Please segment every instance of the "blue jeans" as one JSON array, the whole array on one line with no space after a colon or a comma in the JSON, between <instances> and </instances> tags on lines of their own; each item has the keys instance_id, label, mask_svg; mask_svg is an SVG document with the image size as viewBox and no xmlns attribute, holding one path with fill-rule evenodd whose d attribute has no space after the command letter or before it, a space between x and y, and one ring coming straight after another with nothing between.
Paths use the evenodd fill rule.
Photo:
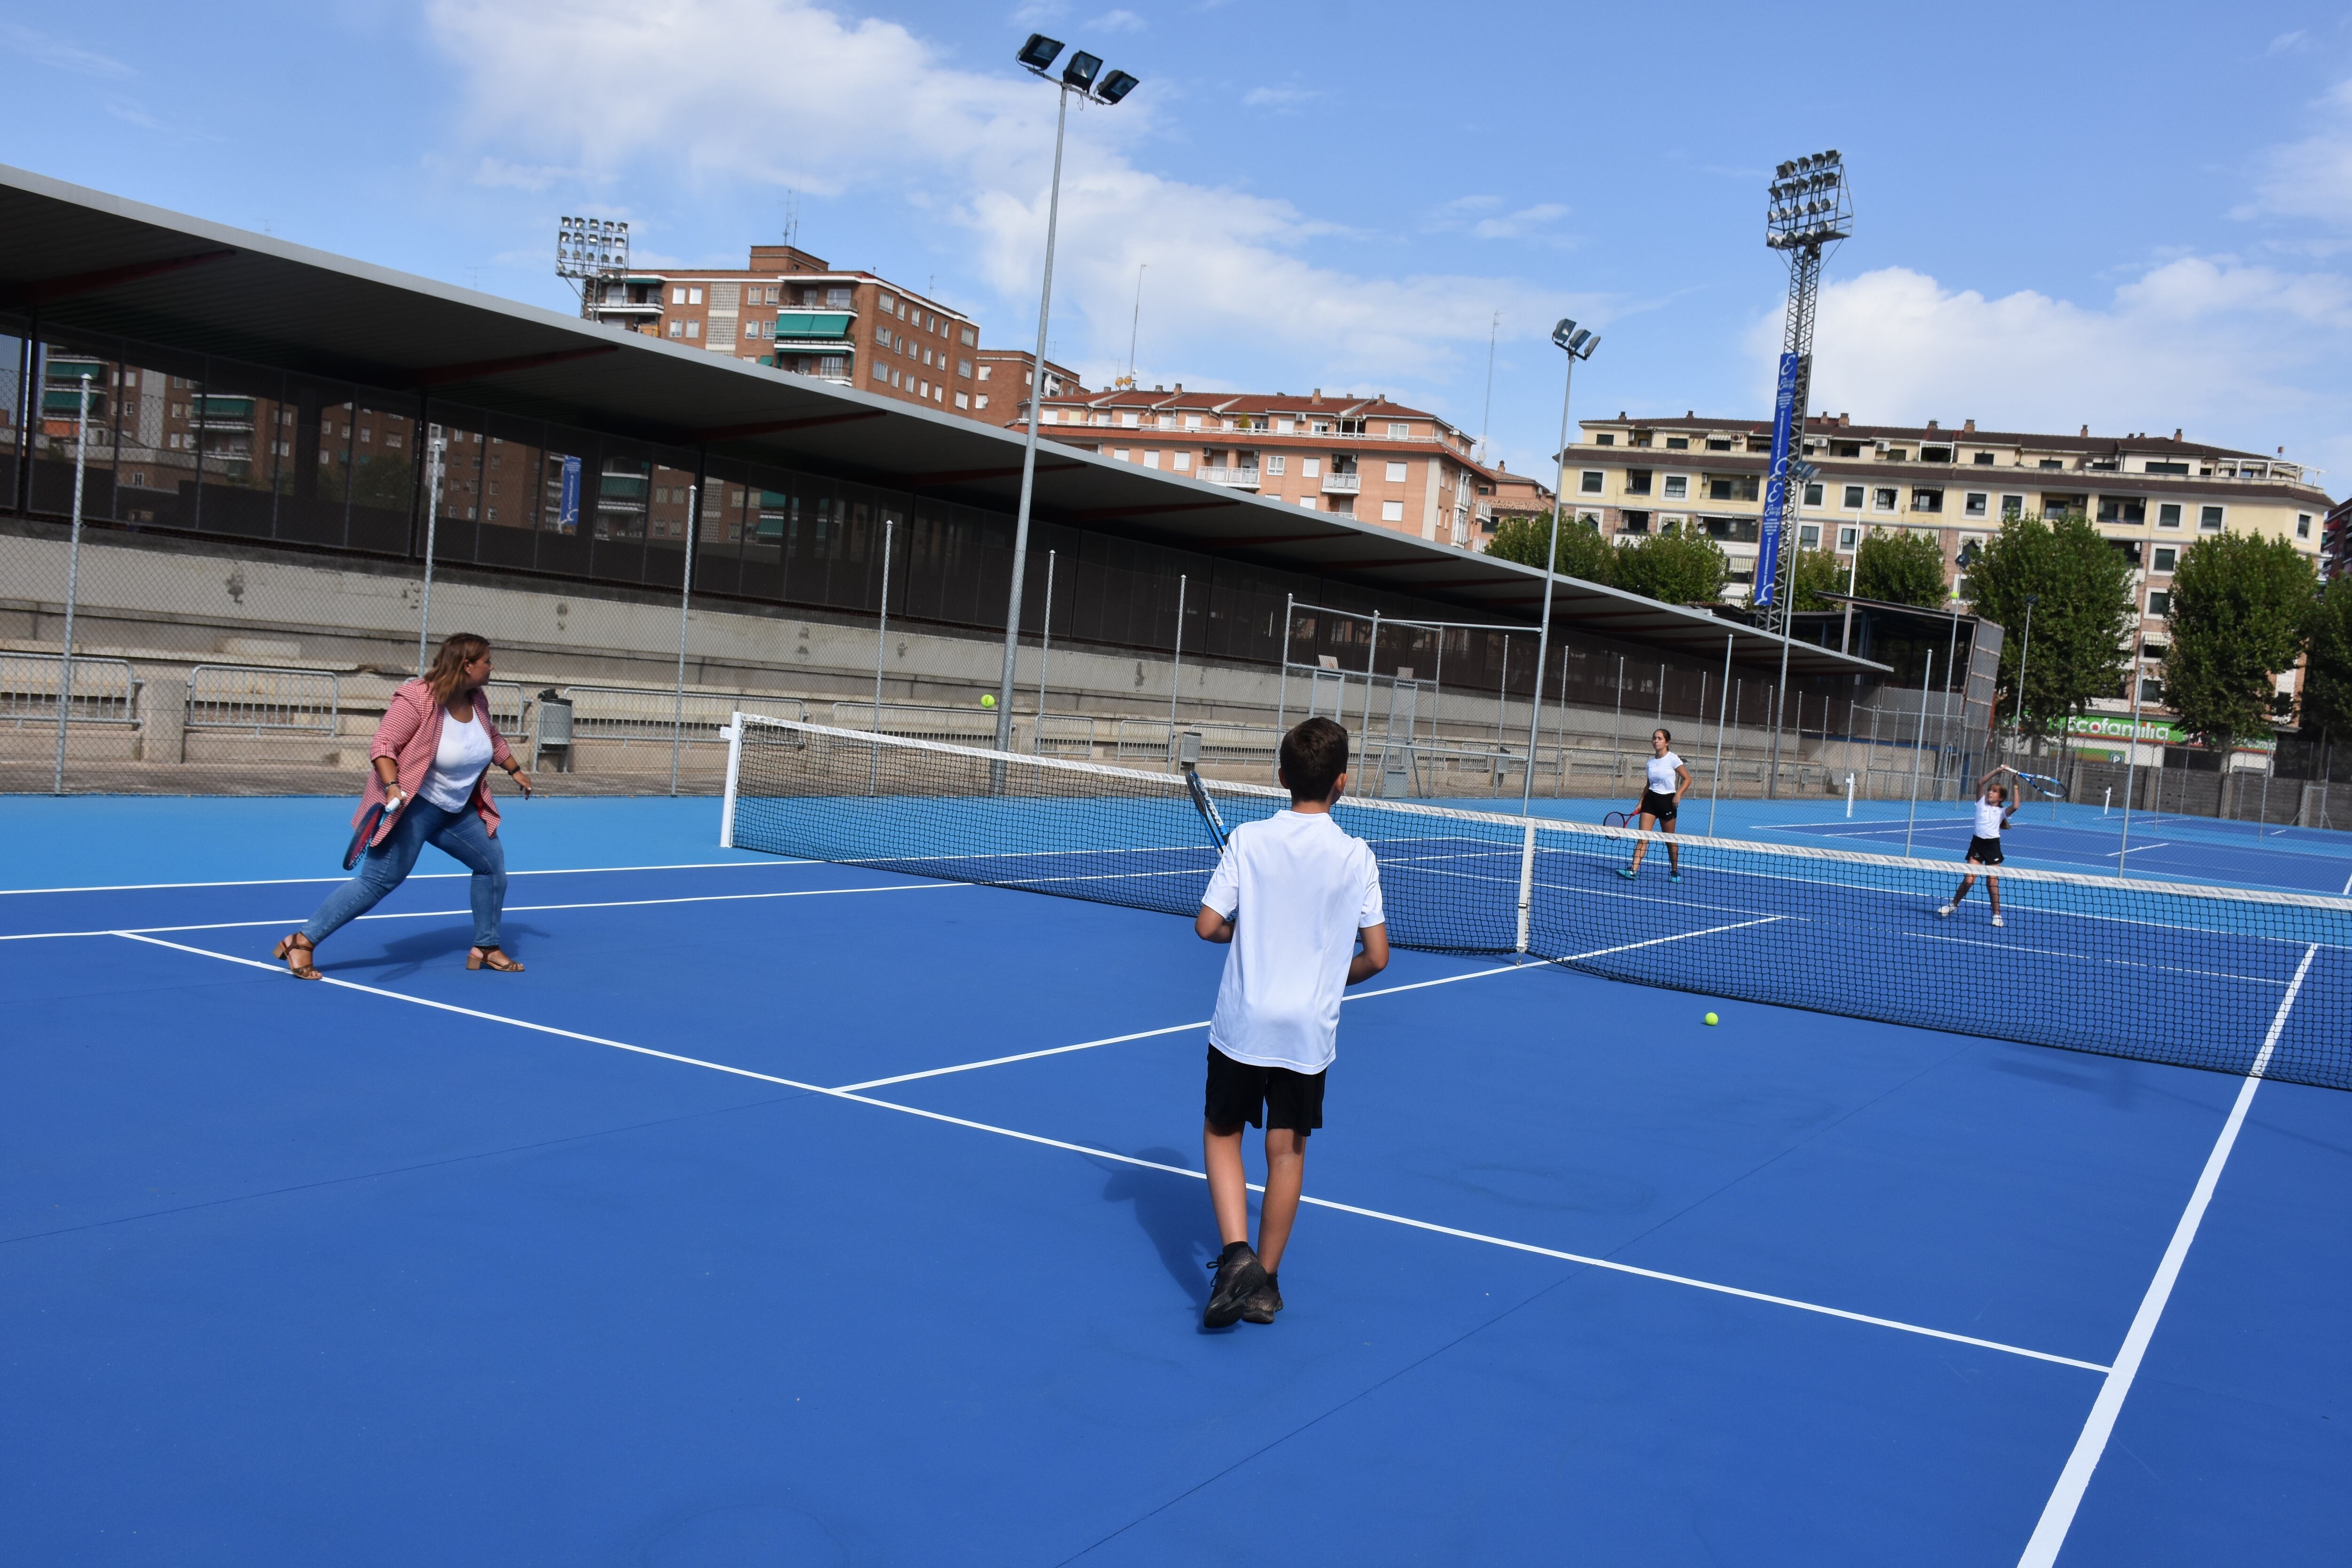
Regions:
<instances>
[{"instance_id":1,"label":"blue jeans","mask_svg":"<svg viewBox=\"0 0 2352 1568\"><path fill-rule=\"evenodd\" d=\"M369 910L406 879L424 845L429 842L468 868L472 873L469 889L476 947L497 946L507 878L502 844L488 832L478 815L470 808L450 813L421 798L411 798L401 812L391 833L366 851L356 876L331 892L303 930L314 947L346 923Z\"/></svg>"}]
</instances>

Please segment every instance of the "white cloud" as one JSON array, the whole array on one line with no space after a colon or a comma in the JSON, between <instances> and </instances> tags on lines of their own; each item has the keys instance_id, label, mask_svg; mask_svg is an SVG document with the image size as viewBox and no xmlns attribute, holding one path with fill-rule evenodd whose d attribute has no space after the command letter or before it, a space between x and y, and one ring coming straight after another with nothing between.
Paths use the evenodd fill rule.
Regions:
<instances>
[{"instance_id":1,"label":"white cloud","mask_svg":"<svg viewBox=\"0 0 2352 1568\"><path fill-rule=\"evenodd\" d=\"M1016 71L965 71L900 25L845 16L803 0L427 0L432 36L470 87L469 135L498 152L485 168L574 171L615 181L793 186L810 194L924 204L970 234L961 266L1003 302L991 338L1009 341L1034 300L1043 247L1055 96ZM1605 320L1612 305L1493 277L1361 275L1309 257L1344 232L1276 197L1161 178L1134 160L1159 128L1147 89L1117 109L1073 111L1068 132L1055 284L1058 352L1094 373L1123 359L1137 265L1150 263L1149 374L1201 382L1234 374L1236 347L1310 383L1373 375L1391 389L1443 381L1468 359L1482 359L1491 311L1535 323L1566 313ZM712 60L791 61L789 87L761 74L712 89ZM897 261L909 277L936 264L911 254ZM1498 220L1539 222L1536 207Z\"/></svg>"},{"instance_id":2,"label":"white cloud","mask_svg":"<svg viewBox=\"0 0 2352 1568\"><path fill-rule=\"evenodd\" d=\"M2266 150L2261 156L2253 199L2232 210L2232 217L2314 220L2335 230L2352 228L2352 80L2337 84L2316 106L2323 128L2311 137Z\"/></svg>"},{"instance_id":3,"label":"white cloud","mask_svg":"<svg viewBox=\"0 0 2352 1568\"><path fill-rule=\"evenodd\" d=\"M138 74L129 66L111 58L79 47L69 40L14 23L0 22L0 46L27 56L46 66L95 77L115 79L130 78Z\"/></svg>"},{"instance_id":4,"label":"white cloud","mask_svg":"<svg viewBox=\"0 0 2352 1568\"><path fill-rule=\"evenodd\" d=\"M1321 91L1295 85L1262 86L1252 89L1244 94L1242 102L1247 107L1274 109L1279 111L1295 111L1307 105L1319 100L1325 96Z\"/></svg>"},{"instance_id":5,"label":"white cloud","mask_svg":"<svg viewBox=\"0 0 2352 1568\"><path fill-rule=\"evenodd\" d=\"M2297 29L2273 37L2264 52L2266 56L2276 56L2284 54L2303 52L2310 47L2307 30Z\"/></svg>"},{"instance_id":6,"label":"white cloud","mask_svg":"<svg viewBox=\"0 0 2352 1568\"><path fill-rule=\"evenodd\" d=\"M541 191L558 183L576 183L590 177L582 170L554 166L518 164L486 154L479 161L471 178L473 184L483 187Z\"/></svg>"},{"instance_id":7,"label":"white cloud","mask_svg":"<svg viewBox=\"0 0 2352 1568\"><path fill-rule=\"evenodd\" d=\"M1091 32L1138 32L1147 29L1148 23L1134 12L1124 9L1114 9L1087 22L1085 26Z\"/></svg>"}]
</instances>

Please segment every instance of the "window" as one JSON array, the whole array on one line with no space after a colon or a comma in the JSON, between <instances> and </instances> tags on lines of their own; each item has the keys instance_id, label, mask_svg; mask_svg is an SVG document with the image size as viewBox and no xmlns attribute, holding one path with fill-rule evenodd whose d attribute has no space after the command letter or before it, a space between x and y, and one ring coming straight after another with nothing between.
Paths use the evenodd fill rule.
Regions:
<instances>
[{"instance_id":1,"label":"window","mask_svg":"<svg viewBox=\"0 0 2352 1568\"><path fill-rule=\"evenodd\" d=\"M2037 466L2040 470L2062 470L2064 466L2063 459L2053 458L2041 458Z\"/></svg>"},{"instance_id":2,"label":"window","mask_svg":"<svg viewBox=\"0 0 2352 1568\"><path fill-rule=\"evenodd\" d=\"M1802 524L1799 531L1799 545L1801 550L1816 550L1820 549L1821 531L1819 524Z\"/></svg>"},{"instance_id":3,"label":"window","mask_svg":"<svg viewBox=\"0 0 2352 1568\"><path fill-rule=\"evenodd\" d=\"M1187 414L1182 416L1183 427L1187 429L1199 429L1201 426L1201 416L1194 414Z\"/></svg>"},{"instance_id":4,"label":"window","mask_svg":"<svg viewBox=\"0 0 2352 1568\"><path fill-rule=\"evenodd\" d=\"M2150 641L2142 643L2141 655L2144 658L2154 660L2162 660L2168 653L2168 644Z\"/></svg>"},{"instance_id":5,"label":"window","mask_svg":"<svg viewBox=\"0 0 2352 1568\"><path fill-rule=\"evenodd\" d=\"M1633 432L1629 443L1635 447L1649 448L1653 443L1652 432L1643 431Z\"/></svg>"},{"instance_id":6,"label":"window","mask_svg":"<svg viewBox=\"0 0 2352 1568\"><path fill-rule=\"evenodd\" d=\"M2189 472L2189 465L2184 461L2168 461L2149 460L2145 465L2145 471L2150 474L2164 474L2186 476Z\"/></svg>"},{"instance_id":7,"label":"window","mask_svg":"<svg viewBox=\"0 0 2352 1568\"><path fill-rule=\"evenodd\" d=\"M1741 476L1727 477L1717 476L1707 479L1706 485L1708 498L1715 500L1756 500L1759 496L1759 481L1755 476Z\"/></svg>"},{"instance_id":8,"label":"window","mask_svg":"<svg viewBox=\"0 0 2352 1568\"><path fill-rule=\"evenodd\" d=\"M851 308L853 301L853 290L847 287L835 287L827 289L825 303L829 308L843 309Z\"/></svg>"},{"instance_id":9,"label":"window","mask_svg":"<svg viewBox=\"0 0 2352 1568\"><path fill-rule=\"evenodd\" d=\"M1403 503L1400 500L1384 500L1381 504L1381 521L1388 522L1402 521L1403 518Z\"/></svg>"},{"instance_id":10,"label":"window","mask_svg":"<svg viewBox=\"0 0 2352 1568\"><path fill-rule=\"evenodd\" d=\"M1597 434L1594 437L1594 445L1603 447L1614 446L1614 433L1604 432Z\"/></svg>"},{"instance_id":11,"label":"window","mask_svg":"<svg viewBox=\"0 0 2352 1568\"><path fill-rule=\"evenodd\" d=\"M1930 512L1941 512L1944 492L1939 489L1914 488L1911 496L1911 510L1915 511Z\"/></svg>"},{"instance_id":12,"label":"window","mask_svg":"<svg viewBox=\"0 0 2352 1568\"><path fill-rule=\"evenodd\" d=\"M752 339L770 335L770 330L766 322L751 319L745 319L742 323L742 336L746 339Z\"/></svg>"},{"instance_id":13,"label":"window","mask_svg":"<svg viewBox=\"0 0 2352 1568\"><path fill-rule=\"evenodd\" d=\"M922 363L928 367L933 365L933 351L928 347L921 349L920 356Z\"/></svg>"},{"instance_id":14,"label":"window","mask_svg":"<svg viewBox=\"0 0 2352 1568\"><path fill-rule=\"evenodd\" d=\"M955 394L954 403L957 408L961 410L970 408L970 395L964 392L960 391Z\"/></svg>"},{"instance_id":15,"label":"window","mask_svg":"<svg viewBox=\"0 0 2352 1568\"><path fill-rule=\"evenodd\" d=\"M1858 527L1851 525L1841 526L1838 534L1838 550L1843 552L1852 552L1858 544L1860 531Z\"/></svg>"},{"instance_id":16,"label":"window","mask_svg":"<svg viewBox=\"0 0 2352 1568\"><path fill-rule=\"evenodd\" d=\"M957 363L957 374L961 376L970 378L973 372L972 363L966 359L959 359Z\"/></svg>"},{"instance_id":17,"label":"window","mask_svg":"<svg viewBox=\"0 0 2352 1568\"><path fill-rule=\"evenodd\" d=\"M988 395L983 394L975 395L973 401L974 409L984 410L988 407L990 400Z\"/></svg>"},{"instance_id":18,"label":"window","mask_svg":"<svg viewBox=\"0 0 2352 1568\"><path fill-rule=\"evenodd\" d=\"M1137 412L1129 411L1122 411L1119 416L1119 423L1126 427L1137 427L1139 424L1139 416Z\"/></svg>"},{"instance_id":19,"label":"window","mask_svg":"<svg viewBox=\"0 0 2352 1568\"><path fill-rule=\"evenodd\" d=\"M1390 438L1398 439L1409 438L1412 434L1412 426L1405 422L1389 422L1387 426L1387 434Z\"/></svg>"},{"instance_id":20,"label":"window","mask_svg":"<svg viewBox=\"0 0 2352 1568\"><path fill-rule=\"evenodd\" d=\"M1652 470L1641 468L1630 468L1626 471L1625 494L1645 496L1652 493Z\"/></svg>"},{"instance_id":21,"label":"window","mask_svg":"<svg viewBox=\"0 0 2352 1568\"><path fill-rule=\"evenodd\" d=\"M983 364L978 368L976 379L984 382L991 379L992 367Z\"/></svg>"},{"instance_id":22,"label":"window","mask_svg":"<svg viewBox=\"0 0 2352 1568\"><path fill-rule=\"evenodd\" d=\"M1664 481L1664 496L1668 499L1688 499L1688 477L1684 475L1667 475Z\"/></svg>"},{"instance_id":23,"label":"window","mask_svg":"<svg viewBox=\"0 0 2352 1568\"><path fill-rule=\"evenodd\" d=\"M684 305L687 301L687 289L682 287L677 287L672 289L671 304Z\"/></svg>"},{"instance_id":24,"label":"window","mask_svg":"<svg viewBox=\"0 0 2352 1568\"><path fill-rule=\"evenodd\" d=\"M976 330L969 325L960 329L959 341L965 346L976 346Z\"/></svg>"},{"instance_id":25,"label":"window","mask_svg":"<svg viewBox=\"0 0 2352 1568\"><path fill-rule=\"evenodd\" d=\"M1861 457L1861 442L1840 440L1832 443L1832 455L1839 458L1854 458Z\"/></svg>"},{"instance_id":26,"label":"window","mask_svg":"<svg viewBox=\"0 0 2352 1568\"><path fill-rule=\"evenodd\" d=\"M1621 513L1620 535L1644 534L1650 532L1652 515L1649 511L1629 510Z\"/></svg>"},{"instance_id":27,"label":"window","mask_svg":"<svg viewBox=\"0 0 2352 1568\"><path fill-rule=\"evenodd\" d=\"M1277 453L1267 455L1263 461L1266 474L1280 475L1286 471L1286 455Z\"/></svg>"},{"instance_id":28,"label":"window","mask_svg":"<svg viewBox=\"0 0 2352 1568\"><path fill-rule=\"evenodd\" d=\"M1921 460L1929 463L1947 464L1952 461L1952 448L1946 447L1923 447L1920 453Z\"/></svg>"},{"instance_id":29,"label":"window","mask_svg":"<svg viewBox=\"0 0 2352 1568\"><path fill-rule=\"evenodd\" d=\"M2145 524L2145 504L2144 498L2102 496L2099 500L2097 519L2101 523Z\"/></svg>"},{"instance_id":30,"label":"window","mask_svg":"<svg viewBox=\"0 0 2352 1568\"><path fill-rule=\"evenodd\" d=\"M2200 508L2200 527L2201 531L2219 531L2223 526L2223 507L2208 505Z\"/></svg>"},{"instance_id":31,"label":"window","mask_svg":"<svg viewBox=\"0 0 2352 1568\"><path fill-rule=\"evenodd\" d=\"M1848 485L1843 487L1843 505L1845 510L1861 510L1864 503L1864 487L1858 485Z\"/></svg>"},{"instance_id":32,"label":"window","mask_svg":"<svg viewBox=\"0 0 2352 1568\"><path fill-rule=\"evenodd\" d=\"M1811 482L1804 487L1803 504L1811 507L1819 507L1824 504L1825 486L1820 482Z\"/></svg>"},{"instance_id":33,"label":"window","mask_svg":"<svg viewBox=\"0 0 2352 1568\"><path fill-rule=\"evenodd\" d=\"M1664 440L1664 448L1678 450L1688 449L1689 442L1688 437L1669 436Z\"/></svg>"},{"instance_id":34,"label":"window","mask_svg":"<svg viewBox=\"0 0 2352 1568\"><path fill-rule=\"evenodd\" d=\"M1130 450L1127 448L1117 448L1112 450L1111 455L1115 460L1125 462L1130 460Z\"/></svg>"},{"instance_id":35,"label":"window","mask_svg":"<svg viewBox=\"0 0 2352 1568\"><path fill-rule=\"evenodd\" d=\"M1979 451L1973 455L1973 462L1979 466L1992 466L1995 460L1995 456L1992 452Z\"/></svg>"},{"instance_id":36,"label":"window","mask_svg":"<svg viewBox=\"0 0 2352 1568\"><path fill-rule=\"evenodd\" d=\"M1157 469L1160 466L1161 453L1157 449L1148 449L1143 456L1143 466L1149 468Z\"/></svg>"},{"instance_id":37,"label":"window","mask_svg":"<svg viewBox=\"0 0 2352 1568\"><path fill-rule=\"evenodd\" d=\"M1408 464L1401 461L1390 461L1385 464L1385 480L1391 483L1402 483L1406 481Z\"/></svg>"},{"instance_id":38,"label":"window","mask_svg":"<svg viewBox=\"0 0 2352 1568\"><path fill-rule=\"evenodd\" d=\"M2175 569L2176 547L2164 546L2154 549L2152 570L2158 573L2170 573Z\"/></svg>"},{"instance_id":39,"label":"window","mask_svg":"<svg viewBox=\"0 0 2352 1568\"><path fill-rule=\"evenodd\" d=\"M1709 437L1706 441L1706 449L1716 451L1729 451L1733 449L1733 443L1728 437Z\"/></svg>"},{"instance_id":40,"label":"window","mask_svg":"<svg viewBox=\"0 0 2352 1568\"><path fill-rule=\"evenodd\" d=\"M2014 519L2021 516L2023 508L2023 499L2021 495L2003 494L2000 503L2002 519Z\"/></svg>"},{"instance_id":41,"label":"window","mask_svg":"<svg viewBox=\"0 0 2352 1568\"><path fill-rule=\"evenodd\" d=\"M1318 510L1318 497L1311 495L1297 497L1297 504L1304 509L1310 510Z\"/></svg>"},{"instance_id":42,"label":"window","mask_svg":"<svg viewBox=\"0 0 2352 1568\"><path fill-rule=\"evenodd\" d=\"M1301 477L1307 479L1316 479L1319 477L1320 469L1320 460L1314 458L1302 458Z\"/></svg>"},{"instance_id":43,"label":"window","mask_svg":"<svg viewBox=\"0 0 2352 1568\"><path fill-rule=\"evenodd\" d=\"M1897 491L1889 486L1874 489L1873 495L1873 505L1874 510L1892 512L1896 507Z\"/></svg>"},{"instance_id":44,"label":"window","mask_svg":"<svg viewBox=\"0 0 2352 1568\"><path fill-rule=\"evenodd\" d=\"M691 287L687 290L688 295L687 303L696 305L703 303L704 289L699 287Z\"/></svg>"},{"instance_id":45,"label":"window","mask_svg":"<svg viewBox=\"0 0 2352 1568\"><path fill-rule=\"evenodd\" d=\"M1580 477L1580 494L1597 495L1603 493L1604 473L1599 470L1584 470Z\"/></svg>"},{"instance_id":46,"label":"window","mask_svg":"<svg viewBox=\"0 0 2352 1568\"><path fill-rule=\"evenodd\" d=\"M882 312L888 313L894 311L897 307L896 296L888 293L883 293L878 297L877 307Z\"/></svg>"},{"instance_id":47,"label":"window","mask_svg":"<svg viewBox=\"0 0 2352 1568\"><path fill-rule=\"evenodd\" d=\"M1175 470L1180 471L1189 470L1192 465L1191 453L1179 451L1172 454L1172 466Z\"/></svg>"},{"instance_id":48,"label":"window","mask_svg":"<svg viewBox=\"0 0 2352 1568\"><path fill-rule=\"evenodd\" d=\"M667 322L667 335L674 339L682 337L684 324L682 320L674 318Z\"/></svg>"},{"instance_id":49,"label":"window","mask_svg":"<svg viewBox=\"0 0 2352 1568\"><path fill-rule=\"evenodd\" d=\"M875 341L877 344L886 348L889 346L892 341L892 334L887 328L877 326L875 332Z\"/></svg>"},{"instance_id":50,"label":"window","mask_svg":"<svg viewBox=\"0 0 2352 1568\"><path fill-rule=\"evenodd\" d=\"M2147 614L2153 617L2168 617L2169 607L2169 591L2158 590L2148 594Z\"/></svg>"},{"instance_id":51,"label":"window","mask_svg":"<svg viewBox=\"0 0 2352 1568\"><path fill-rule=\"evenodd\" d=\"M1964 514L1970 518L1984 518L1988 512L1988 495L1983 492L1967 492L1964 504Z\"/></svg>"},{"instance_id":52,"label":"window","mask_svg":"<svg viewBox=\"0 0 2352 1568\"><path fill-rule=\"evenodd\" d=\"M877 363L872 368L872 378L878 383L887 384L888 378L888 373L887 367Z\"/></svg>"},{"instance_id":53,"label":"window","mask_svg":"<svg viewBox=\"0 0 2352 1568\"><path fill-rule=\"evenodd\" d=\"M1907 461L1909 457L1908 449L1904 448L1890 448L1885 452L1884 456L1887 460L1898 462Z\"/></svg>"},{"instance_id":54,"label":"window","mask_svg":"<svg viewBox=\"0 0 2352 1568\"><path fill-rule=\"evenodd\" d=\"M2298 514L2296 524L2296 538L2301 539L2307 539L2311 537L2312 517L2308 514Z\"/></svg>"}]
</instances>

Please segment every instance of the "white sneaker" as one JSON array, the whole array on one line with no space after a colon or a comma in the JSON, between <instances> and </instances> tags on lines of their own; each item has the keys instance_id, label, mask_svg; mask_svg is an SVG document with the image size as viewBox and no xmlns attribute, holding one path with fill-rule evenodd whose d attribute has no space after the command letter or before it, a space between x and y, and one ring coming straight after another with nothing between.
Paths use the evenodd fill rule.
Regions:
<instances>
[{"instance_id":1,"label":"white sneaker","mask_svg":"<svg viewBox=\"0 0 2352 1568\"><path fill-rule=\"evenodd\" d=\"M1991 924L1996 927L2000 927L2004 923L2001 915L1996 913L1991 918Z\"/></svg>"},{"instance_id":2,"label":"white sneaker","mask_svg":"<svg viewBox=\"0 0 2352 1568\"><path fill-rule=\"evenodd\" d=\"M1955 912L1955 906L1948 903L1937 908L1935 912L1938 918L1948 918Z\"/></svg>"}]
</instances>

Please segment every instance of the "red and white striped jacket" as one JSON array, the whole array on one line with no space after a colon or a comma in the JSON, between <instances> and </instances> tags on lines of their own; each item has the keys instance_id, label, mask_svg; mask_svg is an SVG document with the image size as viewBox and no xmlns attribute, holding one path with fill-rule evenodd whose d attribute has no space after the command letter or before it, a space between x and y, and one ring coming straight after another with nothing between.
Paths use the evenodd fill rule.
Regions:
<instances>
[{"instance_id":1,"label":"red and white striped jacket","mask_svg":"<svg viewBox=\"0 0 2352 1568\"><path fill-rule=\"evenodd\" d=\"M446 708L434 700L429 685L420 678L403 684L394 693L371 743L369 777L352 820L355 826L370 807L384 799L383 787L373 765L376 758L391 758L395 762L398 784L404 797L413 797L436 761ZM513 760L510 749L490 716L482 690L477 688L470 698L492 744L494 766L504 766ZM478 781L470 805L478 813L488 833L495 837L501 818L487 786L487 769L482 780ZM371 843L380 843L396 825L396 816L386 816Z\"/></svg>"}]
</instances>

